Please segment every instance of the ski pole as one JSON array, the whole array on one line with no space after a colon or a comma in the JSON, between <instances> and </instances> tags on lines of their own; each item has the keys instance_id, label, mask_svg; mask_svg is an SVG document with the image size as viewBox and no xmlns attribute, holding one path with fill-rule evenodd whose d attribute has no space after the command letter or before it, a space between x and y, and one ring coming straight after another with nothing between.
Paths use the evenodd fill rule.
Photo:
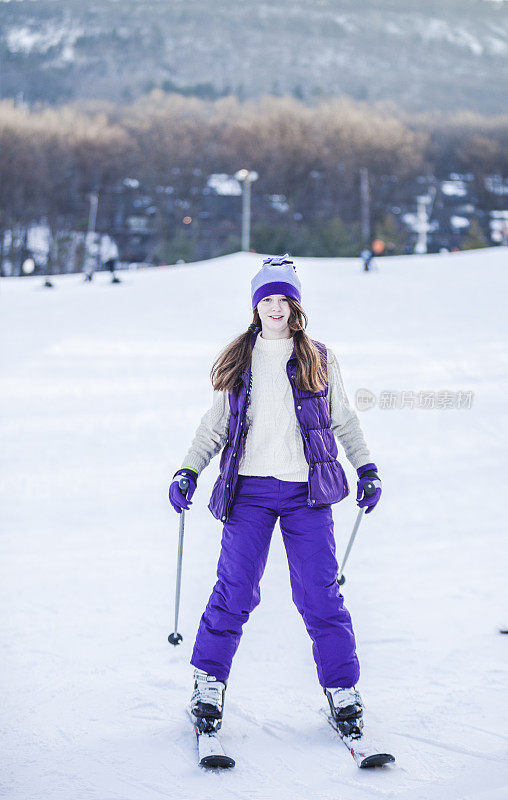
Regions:
<instances>
[{"instance_id":1,"label":"ski pole","mask_svg":"<svg viewBox=\"0 0 508 800\"><path fill-rule=\"evenodd\" d=\"M178 621L180 598L181 577L182 567L183 548L184 526L184 509L182 509L180 516L179 536L177 556L177 573L176 588L175 611L175 617L174 632L168 636L168 641L175 646L179 644L183 639L182 635L178 632ZM179 487L185 497L190 484L189 478L183 477L179 479Z\"/></svg>"},{"instance_id":2,"label":"ski pole","mask_svg":"<svg viewBox=\"0 0 508 800\"><path fill-rule=\"evenodd\" d=\"M345 577L343 573L344 568L351 550L362 518L365 511L365 507L361 507L359 511L348 543L344 557L336 578L337 583L341 586L345 583ZM370 496L374 494L376 490L373 482L367 481L364 485L364 496Z\"/></svg>"}]
</instances>

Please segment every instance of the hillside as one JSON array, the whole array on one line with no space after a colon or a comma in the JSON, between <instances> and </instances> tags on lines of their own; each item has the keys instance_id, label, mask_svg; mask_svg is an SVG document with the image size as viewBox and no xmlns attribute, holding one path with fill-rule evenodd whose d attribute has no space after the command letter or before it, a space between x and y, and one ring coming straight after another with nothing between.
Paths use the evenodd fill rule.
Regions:
<instances>
[{"instance_id":1,"label":"hillside","mask_svg":"<svg viewBox=\"0 0 508 800\"><path fill-rule=\"evenodd\" d=\"M508 76L508 4L481 0L450 0L421 3L411 0L275 0L271 2L237 2L233 0L155 0L102 0L82 3L78 0L23 0L0 3L0 96L18 96L31 103L37 101L57 103L91 97L126 102L157 86L211 97L235 91L242 99L266 93L287 93L309 100L327 94L343 94L366 100L391 100L407 110L466 108L488 114L499 113L505 105Z\"/></svg>"}]
</instances>

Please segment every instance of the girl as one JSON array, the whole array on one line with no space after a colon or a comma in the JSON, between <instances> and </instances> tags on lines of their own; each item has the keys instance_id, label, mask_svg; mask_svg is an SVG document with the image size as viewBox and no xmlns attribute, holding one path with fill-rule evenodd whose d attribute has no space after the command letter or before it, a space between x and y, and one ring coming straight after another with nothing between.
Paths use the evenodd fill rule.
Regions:
<instances>
[{"instance_id":1,"label":"girl","mask_svg":"<svg viewBox=\"0 0 508 800\"><path fill-rule=\"evenodd\" d=\"M177 513L189 508L199 474L222 448L219 474L207 508L223 523L222 541L215 585L199 625L191 661L195 668L191 712L204 723L208 719L220 728L227 680L244 624L260 600L259 585L266 563L272 532L278 517L288 560L293 598L311 638L318 677L336 721L361 727L362 700L355 686L360 673L351 621L336 580L337 570L331 504L341 501L349 492L346 476L337 458L336 436L358 474L357 501L370 514L381 494L381 485L358 420L346 396L337 359L331 350L306 335L307 317L301 305L301 285L291 258L287 255L266 259L251 283L253 323L224 350L211 369L214 403L203 417L190 448L168 491L170 500ZM178 480L183 474L191 481L186 498L180 490ZM366 481L374 481L376 492L366 497L363 490Z\"/></svg>"}]
</instances>

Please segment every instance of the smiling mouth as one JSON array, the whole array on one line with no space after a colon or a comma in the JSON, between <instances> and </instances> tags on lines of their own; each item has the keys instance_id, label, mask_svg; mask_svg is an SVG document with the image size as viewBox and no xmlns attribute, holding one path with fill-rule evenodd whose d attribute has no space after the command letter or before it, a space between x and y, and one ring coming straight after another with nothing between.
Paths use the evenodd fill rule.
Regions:
<instances>
[{"instance_id":1,"label":"smiling mouth","mask_svg":"<svg viewBox=\"0 0 508 800\"><path fill-rule=\"evenodd\" d=\"M277 319L275 320L282 319L282 316L271 316L272 319Z\"/></svg>"}]
</instances>

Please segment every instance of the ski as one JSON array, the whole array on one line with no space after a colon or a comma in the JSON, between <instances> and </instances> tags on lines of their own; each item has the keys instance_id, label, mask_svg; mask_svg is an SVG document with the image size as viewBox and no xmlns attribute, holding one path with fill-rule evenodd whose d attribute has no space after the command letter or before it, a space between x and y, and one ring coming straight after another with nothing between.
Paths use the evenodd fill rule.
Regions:
<instances>
[{"instance_id":1,"label":"ski","mask_svg":"<svg viewBox=\"0 0 508 800\"><path fill-rule=\"evenodd\" d=\"M220 726L220 720L195 717L188 708L189 715L193 724L197 739L198 751L198 762L200 766L208 768L230 768L235 766L235 760L226 755L218 734L218 730Z\"/></svg>"},{"instance_id":2,"label":"ski","mask_svg":"<svg viewBox=\"0 0 508 800\"><path fill-rule=\"evenodd\" d=\"M344 743L349 750L358 767L365 768L384 765L395 761L395 757L391 754L386 752L381 748L362 731L360 735L353 736L345 734L340 728L338 723L335 720L324 708L323 712L332 728L337 732Z\"/></svg>"}]
</instances>

